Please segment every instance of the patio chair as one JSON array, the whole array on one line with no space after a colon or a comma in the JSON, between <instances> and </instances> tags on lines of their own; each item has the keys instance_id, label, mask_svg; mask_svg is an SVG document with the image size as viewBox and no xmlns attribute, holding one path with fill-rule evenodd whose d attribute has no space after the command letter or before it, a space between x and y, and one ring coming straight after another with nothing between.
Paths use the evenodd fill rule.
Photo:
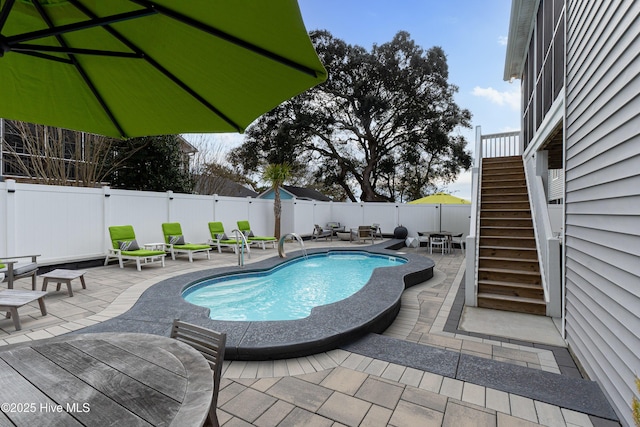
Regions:
<instances>
[{"instance_id":1,"label":"patio chair","mask_svg":"<svg viewBox=\"0 0 640 427\"><path fill-rule=\"evenodd\" d=\"M249 244L253 244L261 246L263 250L266 248L266 243L271 243L273 246L273 248L276 248L277 239L275 237L263 236L258 236L254 235L251 229L250 224L248 220L244 220L240 221L237 221L238 228L246 237Z\"/></svg>"},{"instance_id":2,"label":"patio chair","mask_svg":"<svg viewBox=\"0 0 640 427\"><path fill-rule=\"evenodd\" d=\"M108 248L108 252L105 261L104 265L107 265L110 259L115 258L118 260L120 268L124 268L125 261L135 261L138 271L141 271L141 265L148 265L156 263L160 263L164 268L166 253L164 250L151 250L140 248L136 240L134 230L131 225L126 225L122 226L110 226L109 231L112 247Z\"/></svg>"},{"instance_id":3,"label":"patio chair","mask_svg":"<svg viewBox=\"0 0 640 427\"><path fill-rule=\"evenodd\" d=\"M317 224L314 224L314 229L312 233L312 240L316 240L316 242L319 238L330 239L332 242L333 234L333 230L329 229L330 230L324 229Z\"/></svg>"},{"instance_id":4,"label":"patio chair","mask_svg":"<svg viewBox=\"0 0 640 427\"><path fill-rule=\"evenodd\" d=\"M239 249L242 242L234 238L229 238L226 234L222 222L209 222L208 226L211 238L210 237L209 243L212 245L217 246L218 252L221 253L221 247L231 247L236 255ZM246 246L247 252L250 252L249 247L250 246Z\"/></svg>"},{"instance_id":5,"label":"patio chair","mask_svg":"<svg viewBox=\"0 0 640 427\"><path fill-rule=\"evenodd\" d=\"M216 412L222 368L224 357L226 341L226 334L191 324L175 319L171 328L170 337L185 343L193 347L201 353L207 360L212 370L214 387L212 400L207 421L216 427L220 426L219 425Z\"/></svg>"},{"instance_id":6,"label":"patio chair","mask_svg":"<svg viewBox=\"0 0 640 427\"><path fill-rule=\"evenodd\" d=\"M28 255L24 256L19 256L3 257L0 261L0 273L4 278L0 278L0 282L7 282L8 289L13 289L14 281L23 278L31 276L32 280L32 290L36 290L36 276L38 269L37 258L41 255Z\"/></svg>"},{"instance_id":7,"label":"patio chair","mask_svg":"<svg viewBox=\"0 0 640 427\"><path fill-rule=\"evenodd\" d=\"M460 234L453 235L452 234L450 243L451 245L451 250L452 252L455 247L454 245L458 245L460 248L463 255L465 254L465 249L466 244L465 240L464 233L460 233Z\"/></svg>"},{"instance_id":8,"label":"patio chair","mask_svg":"<svg viewBox=\"0 0 640 427\"><path fill-rule=\"evenodd\" d=\"M333 221L331 222L327 222L325 229L331 230L335 233L340 232L345 232L345 226L340 224L340 222L337 222Z\"/></svg>"},{"instance_id":9,"label":"patio chair","mask_svg":"<svg viewBox=\"0 0 640 427\"><path fill-rule=\"evenodd\" d=\"M366 242L367 239L371 240L371 243L373 243L374 235L374 231L371 226L365 225L367 226L359 226L358 229L357 235L359 243L360 242Z\"/></svg>"},{"instance_id":10,"label":"patio chair","mask_svg":"<svg viewBox=\"0 0 640 427\"><path fill-rule=\"evenodd\" d=\"M207 244L200 244L186 243L182 231L180 223L163 223L162 228L165 241L170 251L173 260L175 260L176 254L180 254L183 253L188 255L189 262L193 262L193 254L202 252L206 253L207 259L210 259L211 246Z\"/></svg>"},{"instance_id":11,"label":"patio chair","mask_svg":"<svg viewBox=\"0 0 640 427\"><path fill-rule=\"evenodd\" d=\"M436 248L441 248L441 253L444 254L447 249L447 240L446 236L434 234L430 236L430 253L433 253L434 246Z\"/></svg>"},{"instance_id":12,"label":"patio chair","mask_svg":"<svg viewBox=\"0 0 640 427\"><path fill-rule=\"evenodd\" d=\"M378 237L380 237L381 240L383 237L381 230L380 224L378 223L373 223L371 227L372 228L374 240Z\"/></svg>"}]
</instances>

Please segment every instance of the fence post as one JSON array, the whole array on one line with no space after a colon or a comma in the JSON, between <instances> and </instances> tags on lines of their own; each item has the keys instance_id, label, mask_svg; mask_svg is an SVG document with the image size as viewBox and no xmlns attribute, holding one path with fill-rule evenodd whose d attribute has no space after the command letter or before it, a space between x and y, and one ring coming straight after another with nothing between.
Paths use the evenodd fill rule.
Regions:
<instances>
[{"instance_id":1,"label":"fence post","mask_svg":"<svg viewBox=\"0 0 640 427\"><path fill-rule=\"evenodd\" d=\"M16 190L16 181L9 179L5 181L6 185L6 245L7 255L11 254L16 255L16 200L15 196Z\"/></svg>"},{"instance_id":2,"label":"fence post","mask_svg":"<svg viewBox=\"0 0 640 427\"><path fill-rule=\"evenodd\" d=\"M172 190L168 190L167 192L166 190L167 216L166 221L168 222L172 222L173 214L173 204L172 202L174 198L173 192Z\"/></svg>"},{"instance_id":3,"label":"fence post","mask_svg":"<svg viewBox=\"0 0 640 427\"><path fill-rule=\"evenodd\" d=\"M110 245L110 238L108 235L108 228L111 223L111 205L110 200L111 194L109 186L102 186L103 197L102 210L103 217L103 221L101 233L102 237L102 247L106 250Z\"/></svg>"}]
</instances>

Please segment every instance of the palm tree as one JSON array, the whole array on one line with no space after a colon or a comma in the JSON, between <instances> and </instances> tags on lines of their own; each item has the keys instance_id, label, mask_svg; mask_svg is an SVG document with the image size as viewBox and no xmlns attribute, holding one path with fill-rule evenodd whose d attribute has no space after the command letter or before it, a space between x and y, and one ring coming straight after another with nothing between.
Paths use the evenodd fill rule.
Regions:
<instances>
[{"instance_id":1,"label":"palm tree","mask_svg":"<svg viewBox=\"0 0 640 427\"><path fill-rule=\"evenodd\" d=\"M285 163L280 164L269 164L265 169L263 175L263 180L270 182L271 187L274 191L274 206L275 228L274 234L276 239L280 239L281 229L281 211L282 213L280 194L280 186L291 176L291 166Z\"/></svg>"}]
</instances>

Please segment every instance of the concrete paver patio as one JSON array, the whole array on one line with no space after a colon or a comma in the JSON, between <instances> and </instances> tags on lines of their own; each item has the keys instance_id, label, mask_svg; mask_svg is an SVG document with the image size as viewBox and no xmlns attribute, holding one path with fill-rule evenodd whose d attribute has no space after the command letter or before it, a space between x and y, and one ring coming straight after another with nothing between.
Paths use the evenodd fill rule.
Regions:
<instances>
[{"instance_id":1,"label":"concrete paver patio","mask_svg":"<svg viewBox=\"0 0 640 427\"><path fill-rule=\"evenodd\" d=\"M526 426L533 425L564 426L605 426L619 423L499 389L387 361L368 354L359 354L342 348L302 358L255 362L234 361L225 363L218 408L220 422L225 426L339 426L425 426L434 425L457 426ZM460 286L464 275L464 257L459 251L453 255L428 254L426 248L406 249L432 258L436 263L433 279L408 289L403 295L401 311L392 326L385 331L384 337L480 357L513 366L532 368L548 375L579 377L579 373L566 350L560 347L458 329L462 310ZM85 276L88 289L74 289L74 297L69 297L64 289L57 292L51 289L45 300L49 315L42 317L37 304L23 307L21 314L23 329L16 332L10 319L0 320L0 345L54 336L78 330L126 312L147 288L164 279L197 270L238 264L233 252L213 253L211 261L199 257L191 264L184 258L167 262L166 267L149 266L138 272L131 265L121 270L117 265L89 268ZM278 254L275 250L253 250L247 264ZM305 242L308 247L355 245L350 242ZM15 288L31 289L28 280L19 280Z\"/></svg>"}]
</instances>

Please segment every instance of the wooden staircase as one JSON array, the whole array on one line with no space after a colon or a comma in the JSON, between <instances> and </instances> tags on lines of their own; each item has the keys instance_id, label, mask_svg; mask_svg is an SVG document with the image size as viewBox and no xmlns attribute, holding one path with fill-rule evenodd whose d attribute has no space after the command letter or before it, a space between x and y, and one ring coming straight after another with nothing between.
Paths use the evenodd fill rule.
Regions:
<instances>
[{"instance_id":1,"label":"wooden staircase","mask_svg":"<svg viewBox=\"0 0 640 427\"><path fill-rule=\"evenodd\" d=\"M482 166L478 277L478 307L544 315L546 312L542 284L523 162L520 156L512 157L484 158Z\"/></svg>"}]
</instances>

